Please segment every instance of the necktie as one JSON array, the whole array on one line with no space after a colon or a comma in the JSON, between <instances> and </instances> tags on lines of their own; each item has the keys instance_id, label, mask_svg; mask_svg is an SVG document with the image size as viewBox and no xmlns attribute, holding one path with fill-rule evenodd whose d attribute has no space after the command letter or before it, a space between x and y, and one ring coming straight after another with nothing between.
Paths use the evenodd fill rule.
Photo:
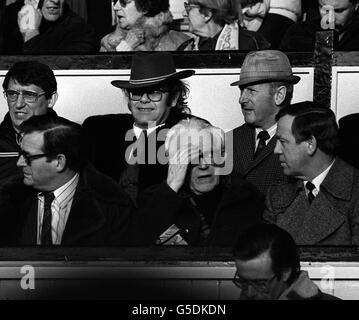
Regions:
<instances>
[{"instance_id":1,"label":"necktie","mask_svg":"<svg viewBox=\"0 0 359 320\"><path fill-rule=\"evenodd\" d=\"M148 140L147 131L143 129L139 137L140 148L141 152L139 153L141 157L140 158L140 164L147 164L148 160Z\"/></svg>"},{"instance_id":2,"label":"necktie","mask_svg":"<svg viewBox=\"0 0 359 320\"><path fill-rule=\"evenodd\" d=\"M315 197L312 191L316 188L315 187L314 184L309 181L306 183L306 187L308 191L308 198L309 204L311 204Z\"/></svg>"},{"instance_id":3,"label":"necktie","mask_svg":"<svg viewBox=\"0 0 359 320\"><path fill-rule=\"evenodd\" d=\"M258 145L254 155L254 159L258 157L258 156L262 151L265 147L266 145L266 139L267 141L270 137L270 136L267 131L263 130L264 131L259 132L257 138L258 139L259 139Z\"/></svg>"},{"instance_id":4,"label":"necktie","mask_svg":"<svg viewBox=\"0 0 359 320\"><path fill-rule=\"evenodd\" d=\"M51 210L51 206L52 202L55 198L53 193L51 192L47 192L45 193L44 194L44 210L42 226L41 235L41 244L44 245L52 245L52 234L51 229L52 231L51 225L52 215Z\"/></svg>"}]
</instances>

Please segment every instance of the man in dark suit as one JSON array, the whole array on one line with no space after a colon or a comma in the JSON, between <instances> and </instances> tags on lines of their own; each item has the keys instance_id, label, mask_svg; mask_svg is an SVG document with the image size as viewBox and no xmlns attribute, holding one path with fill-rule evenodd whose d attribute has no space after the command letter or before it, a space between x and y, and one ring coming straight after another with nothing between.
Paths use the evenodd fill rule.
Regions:
<instances>
[{"instance_id":1,"label":"man in dark suit","mask_svg":"<svg viewBox=\"0 0 359 320\"><path fill-rule=\"evenodd\" d=\"M19 144L20 134L20 124L34 115L50 114L56 117L56 114L53 108L57 100L57 82L53 71L46 65L37 61L28 60L18 62L13 65L6 74L2 85L4 90L4 96L7 102L9 111L5 116L0 125L0 186L10 179L17 176L21 176L21 172L16 165L18 154L20 150Z\"/></svg>"},{"instance_id":2,"label":"man in dark suit","mask_svg":"<svg viewBox=\"0 0 359 320\"><path fill-rule=\"evenodd\" d=\"M81 131L79 125L63 118L47 115L33 116L21 125L23 136L20 146L21 150L17 164L23 174L23 183L17 182L4 186L0 198L0 211L1 215L0 238L1 245L48 245L100 246L107 245L122 244L124 234L133 205L129 198L114 181L98 172L91 166L84 163L80 151Z\"/></svg>"},{"instance_id":3,"label":"man in dark suit","mask_svg":"<svg viewBox=\"0 0 359 320\"><path fill-rule=\"evenodd\" d=\"M251 52L246 56L241 69L240 80L231 84L231 86L238 86L241 91L239 102L241 106L245 124L233 130L228 134L233 134L233 170L244 176L247 180L253 184L265 195L270 185L285 180L277 156L272 153L276 143L275 137L276 125L275 116L280 109L285 106L290 104L293 92L293 85L301 79L297 76L293 75L289 60L285 54L276 50L262 50L264 51Z\"/></svg>"},{"instance_id":4,"label":"man in dark suit","mask_svg":"<svg viewBox=\"0 0 359 320\"><path fill-rule=\"evenodd\" d=\"M179 121L190 116L185 110L188 110L186 101L188 93L188 87L180 79L186 78L194 74L193 70L176 71L171 53L158 52L154 53L136 53L132 59L131 76L129 81L112 80L111 84L121 89L128 98L128 108L132 114L115 114L90 117L83 122L83 142L84 152L88 158L99 171L117 180L130 196L136 202L138 193L151 185L159 183L165 179L167 172L166 160L162 147L167 130Z\"/></svg>"},{"instance_id":5,"label":"man in dark suit","mask_svg":"<svg viewBox=\"0 0 359 320\"><path fill-rule=\"evenodd\" d=\"M278 126L276 135L277 143L274 152L278 155L284 174L295 178L292 182L270 187L267 196L266 210L264 216L265 220L276 224L288 231L299 245L313 245L317 244L334 245L346 245L359 244L359 172L335 155L338 142L338 128L334 113L328 108L324 108L312 102L302 102L282 109L277 116Z\"/></svg>"}]
</instances>

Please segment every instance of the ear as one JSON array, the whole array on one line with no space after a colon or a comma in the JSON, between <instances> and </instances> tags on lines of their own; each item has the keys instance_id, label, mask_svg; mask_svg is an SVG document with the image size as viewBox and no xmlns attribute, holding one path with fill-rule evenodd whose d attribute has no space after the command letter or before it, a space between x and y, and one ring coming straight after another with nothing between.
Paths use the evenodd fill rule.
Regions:
<instances>
[{"instance_id":1,"label":"ear","mask_svg":"<svg viewBox=\"0 0 359 320\"><path fill-rule=\"evenodd\" d=\"M176 95L172 97L171 101L169 101L169 107L171 107L171 108L176 106L177 102L179 98L179 93L176 94Z\"/></svg>"},{"instance_id":2,"label":"ear","mask_svg":"<svg viewBox=\"0 0 359 320\"><path fill-rule=\"evenodd\" d=\"M287 88L285 86L281 86L277 88L275 93L274 96L275 102L277 106L281 105L285 99L286 97L287 92Z\"/></svg>"},{"instance_id":3,"label":"ear","mask_svg":"<svg viewBox=\"0 0 359 320\"><path fill-rule=\"evenodd\" d=\"M311 138L306 141L307 145L307 149L308 155L312 156L316 151L317 149L317 142L315 137L313 135Z\"/></svg>"},{"instance_id":4,"label":"ear","mask_svg":"<svg viewBox=\"0 0 359 320\"><path fill-rule=\"evenodd\" d=\"M56 170L58 173L63 172L66 168L67 163L66 158L67 157L63 154L58 154L55 160L56 162L57 160L56 166Z\"/></svg>"},{"instance_id":5,"label":"ear","mask_svg":"<svg viewBox=\"0 0 359 320\"><path fill-rule=\"evenodd\" d=\"M204 17L206 23L207 23L212 20L213 15L211 10L207 10L203 13L202 14Z\"/></svg>"},{"instance_id":6,"label":"ear","mask_svg":"<svg viewBox=\"0 0 359 320\"><path fill-rule=\"evenodd\" d=\"M53 107L55 104L58 98L58 93L56 92L54 92L51 97L52 98L48 99L49 104L48 105L49 108L53 108Z\"/></svg>"},{"instance_id":7,"label":"ear","mask_svg":"<svg viewBox=\"0 0 359 320\"><path fill-rule=\"evenodd\" d=\"M287 282L290 277L292 273L292 268L288 268L286 269L282 272L282 276L281 279L283 282Z\"/></svg>"}]
</instances>

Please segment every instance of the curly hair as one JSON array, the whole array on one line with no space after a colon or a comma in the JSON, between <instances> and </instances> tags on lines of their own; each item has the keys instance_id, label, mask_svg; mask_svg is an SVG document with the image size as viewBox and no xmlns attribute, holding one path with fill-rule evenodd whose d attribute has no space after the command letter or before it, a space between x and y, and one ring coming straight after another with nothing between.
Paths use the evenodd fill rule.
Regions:
<instances>
[{"instance_id":1,"label":"curly hair","mask_svg":"<svg viewBox=\"0 0 359 320\"><path fill-rule=\"evenodd\" d=\"M138 11L140 11L144 13L144 15L148 17L152 17L156 15L161 12L164 12L169 10L169 0L135 0L135 5Z\"/></svg>"}]
</instances>

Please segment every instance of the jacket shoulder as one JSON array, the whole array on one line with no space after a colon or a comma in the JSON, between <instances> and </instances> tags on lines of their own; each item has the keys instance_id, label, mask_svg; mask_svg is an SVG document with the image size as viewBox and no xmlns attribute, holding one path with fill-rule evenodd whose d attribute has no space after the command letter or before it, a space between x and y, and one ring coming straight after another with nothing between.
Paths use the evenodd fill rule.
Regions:
<instances>
[{"instance_id":1,"label":"jacket shoulder","mask_svg":"<svg viewBox=\"0 0 359 320\"><path fill-rule=\"evenodd\" d=\"M240 28L239 33L239 50L254 50L267 49L270 47L270 43L260 34L256 32L247 30L242 28Z\"/></svg>"},{"instance_id":2,"label":"jacket shoulder","mask_svg":"<svg viewBox=\"0 0 359 320\"><path fill-rule=\"evenodd\" d=\"M107 114L105 115L97 115L86 118L82 125L84 126L82 127L93 126L97 126L101 125L106 126L110 126L115 124L118 125L123 125L128 124L132 127L134 121L132 115L130 114Z\"/></svg>"}]
</instances>

